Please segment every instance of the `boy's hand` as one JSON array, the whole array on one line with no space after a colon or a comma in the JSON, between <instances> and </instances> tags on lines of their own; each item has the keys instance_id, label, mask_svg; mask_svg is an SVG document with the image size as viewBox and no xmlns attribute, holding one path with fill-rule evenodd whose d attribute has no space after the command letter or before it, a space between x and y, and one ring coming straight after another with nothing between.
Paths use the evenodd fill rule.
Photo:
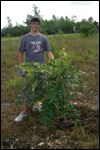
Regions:
<instances>
[{"instance_id":1,"label":"boy's hand","mask_svg":"<svg viewBox=\"0 0 100 150\"><path fill-rule=\"evenodd\" d=\"M22 68L18 68L17 70L17 74L20 76L25 76L26 75L26 71L21 69Z\"/></svg>"}]
</instances>

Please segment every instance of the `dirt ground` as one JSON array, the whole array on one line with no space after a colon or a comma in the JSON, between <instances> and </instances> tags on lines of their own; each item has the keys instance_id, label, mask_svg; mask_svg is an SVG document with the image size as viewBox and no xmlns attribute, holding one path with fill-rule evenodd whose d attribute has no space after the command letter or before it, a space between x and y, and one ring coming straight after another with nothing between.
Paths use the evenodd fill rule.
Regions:
<instances>
[{"instance_id":1,"label":"dirt ground","mask_svg":"<svg viewBox=\"0 0 100 150\"><path fill-rule=\"evenodd\" d=\"M99 121L98 117L99 113L98 104L98 99L96 99L94 103L92 101L92 104L85 103L85 105L81 104L82 103L77 102L77 107L78 109L81 113L81 122L82 124L78 126L73 125L68 127L69 126L64 126L62 122L59 125L59 121L56 120L51 128L49 128L39 122L39 114L38 112L34 112L34 114L29 116L26 120L20 123L13 122L17 114L18 115L22 108L21 107L16 107L14 103L3 103L1 106L1 149L80 149L88 149L94 149L92 148L98 149L99 147L99 140L98 136L99 132Z\"/></svg>"}]
</instances>

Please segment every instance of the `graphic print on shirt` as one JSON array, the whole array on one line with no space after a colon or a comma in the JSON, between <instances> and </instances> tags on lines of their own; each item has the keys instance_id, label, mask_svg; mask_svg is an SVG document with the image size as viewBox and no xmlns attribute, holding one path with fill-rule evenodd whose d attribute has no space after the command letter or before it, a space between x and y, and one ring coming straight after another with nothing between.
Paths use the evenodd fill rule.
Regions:
<instances>
[{"instance_id":1,"label":"graphic print on shirt","mask_svg":"<svg viewBox=\"0 0 100 150\"><path fill-rule=\"evenodd\" d=\"M33 41L31 42L32 46L32 51L35 53L42 51L41 48L41 41Z\"/></svg>"}]
</instances>

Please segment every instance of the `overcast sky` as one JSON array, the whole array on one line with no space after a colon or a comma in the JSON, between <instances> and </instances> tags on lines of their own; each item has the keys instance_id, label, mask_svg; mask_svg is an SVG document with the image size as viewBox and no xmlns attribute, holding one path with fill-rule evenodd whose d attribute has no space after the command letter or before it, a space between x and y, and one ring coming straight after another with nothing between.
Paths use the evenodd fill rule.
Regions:
<instances>
[{"instance_id":1,"label":"overcast sky","mask_svg":"<svg viewBox=\"0 0 100 150\"><path fill-rule=\"evenodd\" d=\"M94 20L98 22L99 22L99 1L1 1L1 28L2 28L7 25L7 18L8 16L11 18L13 26L16 25L16 22L23 25L23 21L25 21L27 14L34 15L32 9L34 3L40 10L40 15L44 16L43 17L43 19L48 19L46 20L52 19L52 15L54 15L59 18L62 16L64 17L66 16L70 19L73 17L71 16L76 16L76 21L80 21L83 19L88 19L89 17L93 17Z\"/></svg>"}]
</instances>

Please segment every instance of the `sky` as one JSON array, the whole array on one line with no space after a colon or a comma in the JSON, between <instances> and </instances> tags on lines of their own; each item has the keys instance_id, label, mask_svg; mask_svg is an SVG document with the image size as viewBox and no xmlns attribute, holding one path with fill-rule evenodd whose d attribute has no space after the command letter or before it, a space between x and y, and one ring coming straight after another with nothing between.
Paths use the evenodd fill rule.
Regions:
<instances>
[{"instance_id":1,"label":"sky","mask_svg":"<svg viewBox=\"0 0 100 150\"><path fill-rule=\"evenodd\" d=\"M72 17L72 16L76 16L76 21L81 21L82 19L86 19L86 20L90 17L92 17L95 21L99 22L99 1L1 1L1 28L2 28L8 25L7 20L8 15L12 21L13 26L15 26L17 21L18 24L24 25L23 22L24 21L26 20L26 16L29 14L30 15L34 15L32 9L34 3L39 9L40 11L40 15L44 18L42 19L48 19L46 20L52 19L52 15L54 15L59 18L63 16L63 17L67 16L70 20Z\"/></svg>"}]
</instances>

